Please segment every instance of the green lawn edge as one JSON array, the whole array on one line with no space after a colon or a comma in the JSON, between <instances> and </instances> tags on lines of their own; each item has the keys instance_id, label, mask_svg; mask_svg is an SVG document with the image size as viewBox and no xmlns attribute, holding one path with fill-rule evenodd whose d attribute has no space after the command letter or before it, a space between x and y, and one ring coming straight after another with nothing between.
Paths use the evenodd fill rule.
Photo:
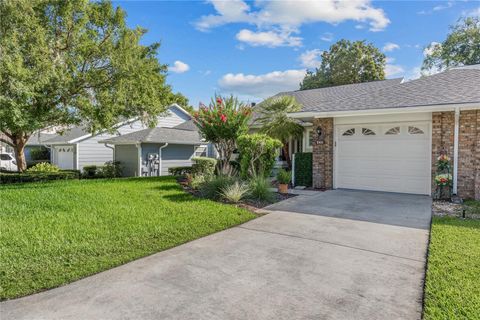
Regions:
<instances>
[{"instance_id":1,"label":"green lawn edge","mask_svg":"<svg viewBox=\"0 0 480 320\"><path fill-rule=\"evenodd\" d=\"M427 320L454 319L480 319L480 220L466 219L461 219L453 217L433 217L431 230L428 261L426 273L424 300L424 311L423 318Z\"/></svg>"},{"instance_id":2,"label":"green lawn edge","mask_svg":"<svg viewBox=\"0 0 480 320\"><path fill-rule=\"evenodd\" d=\"M13 299L61 286L124 264L238 225L255 218L254 214L243 208L193 197L181 188L173 177L137 178L102 180L60 181L0 186L0 260L0 300Z\"/></svg>"}]
</instances>

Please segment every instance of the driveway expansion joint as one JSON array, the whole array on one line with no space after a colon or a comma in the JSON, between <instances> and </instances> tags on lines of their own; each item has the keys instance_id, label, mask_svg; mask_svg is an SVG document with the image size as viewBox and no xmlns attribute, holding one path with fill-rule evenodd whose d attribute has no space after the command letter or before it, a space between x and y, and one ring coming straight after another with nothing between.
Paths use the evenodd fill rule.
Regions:
<instances>
[{"instance_id":1,"label":"driveway expansion joint","mask_svg":"<svg viewBox=\"0 0 480 320\"><path fill-rule=\"evenodd\" d=\"M338 243L320 240L291 234L271 231L252 228L242 226L238 226L235 228L239 228L252 231L259 232L268 233L283 236L306 240L309 241L317 242L347 248L376 254L395 258L407 260L416 262L425 263L425 261L411 258L402 256L394 255L377 251L362 248L353 246L346 245Z\"/></svg>"}]
</instances>

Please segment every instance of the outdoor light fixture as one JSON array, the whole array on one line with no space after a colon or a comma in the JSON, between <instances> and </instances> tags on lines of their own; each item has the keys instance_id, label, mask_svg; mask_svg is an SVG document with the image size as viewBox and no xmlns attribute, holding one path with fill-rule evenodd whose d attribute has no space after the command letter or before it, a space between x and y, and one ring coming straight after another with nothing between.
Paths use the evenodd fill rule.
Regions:
<instances>
[{"instance_id":1,"label":"outdoor light fixture","mask_svg":"<svg viewBox=\"0 0 480 320\"><path fill-rule=\"evenodd\" d=\"M316 129L317 139L317 143L323 142L324 137L324 133L322 127L318 126Z\"/></svg>"}]
</instances>

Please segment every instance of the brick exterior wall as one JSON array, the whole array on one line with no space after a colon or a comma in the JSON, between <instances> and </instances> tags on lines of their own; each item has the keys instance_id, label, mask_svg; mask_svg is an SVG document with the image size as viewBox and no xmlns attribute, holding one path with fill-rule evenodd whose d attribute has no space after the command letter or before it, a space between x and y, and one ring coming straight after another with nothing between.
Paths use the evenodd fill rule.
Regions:
<instances>
[{"instance_id":1,"label":"brick exterior wall","mask_svg":"<svg viewBox=\"0 0 480 320\"><path fill-rule=\"evenodd\" d=\"M313 124L313 152L312 175L314 188L329 189L333 188L333 171L334 131L333 118L321 118L319 119L314 119ZM316 129L317 127L321 127L323 132L323 137L322 141L319 141Z\"/></svg>"},{"instance_id":2,"label":"brick exterior wall","mask_svg":"<svg viewBox=\"0 0 480 320\"><path fill-rule=\"evenodd\" d=\"M432 113L432 183L432 193L434 193L436 189L436 186L434 182L434 177L437 171L436 164L437 159L440 154L445 151L453 162L454 148L455 113L453 112L436 112Z\"/></svg>"},{"instance_id":3,"label":"brick exterior wall","mask_svg":"<svg viewBox=\"0 0 480 320\"><path fill-rule=\"evenodd\" d=\"M458 170L458 183L457 192L460 197L465 198L471 198L480 199L480 110L470 110L466 111L461 111L459 121L459 147Z\"/></svg>"}]
</instances>

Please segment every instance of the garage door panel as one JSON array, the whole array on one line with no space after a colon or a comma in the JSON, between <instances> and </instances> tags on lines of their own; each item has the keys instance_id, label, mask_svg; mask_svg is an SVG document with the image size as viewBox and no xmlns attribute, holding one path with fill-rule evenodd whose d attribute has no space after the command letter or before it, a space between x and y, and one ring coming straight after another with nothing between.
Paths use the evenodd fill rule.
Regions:
<instances>
[{"instance_id":1,"label":"garage door panel","mask_svg":"<svg viewBox=\"0 0 480 320\"><path fill-rule=\"evenodd\" d=\"M336 159L336 187L345 188L397 192L429 194L430 190L430 126L429 122L421 123L408 123L370 124L352 126L344 125L336 127L337 132ZM375 132L375 135L366 136L361 133L364 127ZM342 136L349 128L355 128L355 134L350 136ZM408 127L413 127L421 129L423 134L415 130L416 134L409 133ZM396 134L388 135L384 133L395 126L401 130L394 130Z\"/></svg>"}]
</instances>

